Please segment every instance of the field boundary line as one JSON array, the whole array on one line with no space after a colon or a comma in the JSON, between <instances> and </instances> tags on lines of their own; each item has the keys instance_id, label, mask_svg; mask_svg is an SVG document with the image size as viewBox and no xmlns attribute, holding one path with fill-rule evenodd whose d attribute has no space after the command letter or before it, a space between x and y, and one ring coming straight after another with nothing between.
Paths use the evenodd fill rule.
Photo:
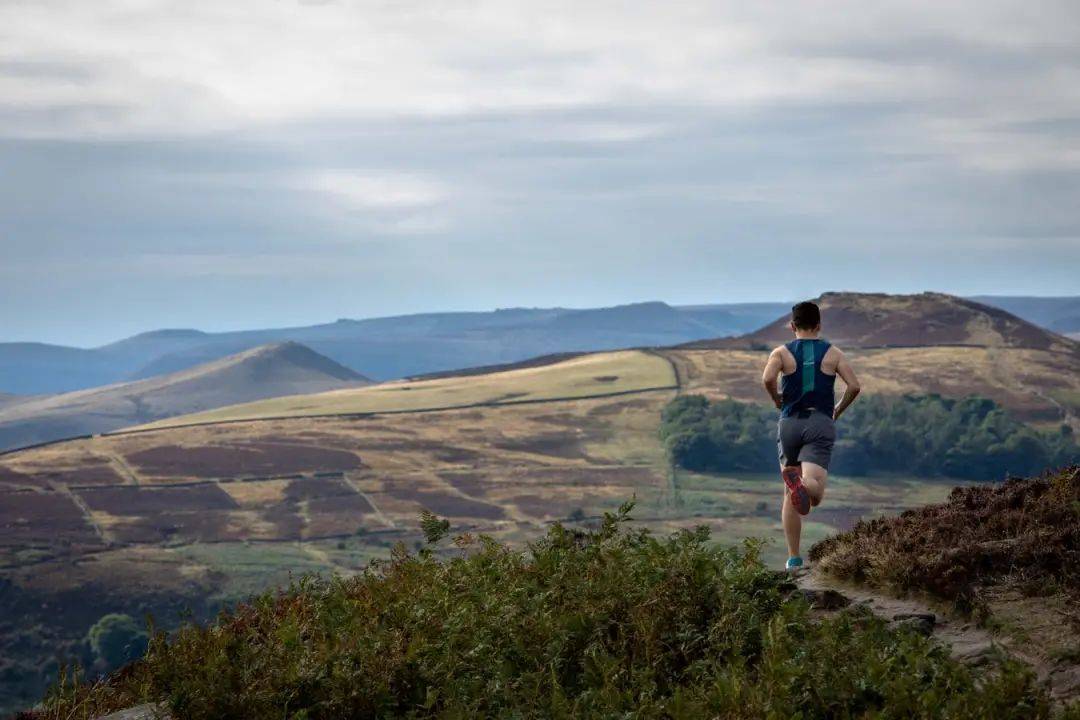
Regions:
<instances>
[{"instance_id":1,"label":"field boundary line","mask_svg":"<svg viewBox=\"0 0 1080 720\"><path fill-rule=\"evenodd\" d=\"M659 350L652 348L643 350L645 353L662 359L667 362L671 368L675 384L675 388L678 394L681 394L684 386L678 365L670 356Z\"/></svg>"},{"instance_id":2,"label":"field boundary line","mask_svg":"<svg viewBox=\"0 0 1080 720\"><path fill-rule=\"evenodd\" d=\"M339 418L346 419L361 419L383 416L446 412L461 410L512 406L599 399L673 390L679 391L679 385L664 385L620 391L582 395L472 403L450 406L378 411L332 413L325 413L306 415L290 415L210 421L170 425L165 427L110 431L93 435L82 435L0 451L0 457L46 446L97 438L126 436L197 427L203 427L234 424L294 420Z\"/></svg>"},{"instance_id":3,"label":"field boundary line","mask_svg":"<svg viewBox=\"0 0 1080 720\"><path fill-rule=\"evenodd\" d=\"M106 545L111 545L111 540L105 534L105 532L94 516L92 511L83 498L69 488L55 490L68 497L79 509L87 523L91 526L95 534L98 538L100 542Z\"/></svg>"},{"instance_id":4,"label":"field boundary line","mask_svg":"<svg viewBox=\"0 0 1080 720\"><path fill-rule=\"evenodd\" d=\"M397 525L387 516L382 511L370 496L365 492L359 488L355 481L346 474L342 474L343 482L366 501L368 502L377 518L390 529L397 529Z\"/></svg>"},{"instance_id":5,"label":"field boundary line","mask_svg":"<svg viewBox=\"0 0 1080 720\"><path fill-rule=\"evenodd\" d=\"M599 399L679 389L677 385L664 385L628 390L585 395L498 401L489 401L448 406L393 410L292 415L208 421L173 425L157 428L146 428L106 432L92 437L113 437L148 433L187 428L246 423L291 420L338 418L359 419L383 416L446 412L462 410L573 401Z\"/></svg>"}]
</instances>

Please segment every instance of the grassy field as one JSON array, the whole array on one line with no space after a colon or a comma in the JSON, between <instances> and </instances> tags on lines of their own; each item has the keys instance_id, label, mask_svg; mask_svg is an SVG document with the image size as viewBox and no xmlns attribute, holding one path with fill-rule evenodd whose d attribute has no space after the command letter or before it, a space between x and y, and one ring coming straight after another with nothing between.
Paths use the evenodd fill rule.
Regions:
<instances>
[{"instance_id":1,"label":"grassy field","mask_svg":"<svg viewBox=\"0 0 1080 720\"><path fill-rule=\"evenodd\" d=\"M676 381L670 364L660 356L640 351L622 351L582 356L554 364L487 374L414 381L391 382L368 387L308 395L285 397L226 407L207 412L177 417L144 426L148 428L160 428L197 423L321 415L401 412L609 395L661 388L675 388Z\"/></svg>"},{"instance_id":2,"label":"grassy field","mask_svg":"<svg viewBox=\"0 0 1080 720\"><path fill-rule=\"evenodd\" d=\"M675 500L667 511L673 515L699 519L713 529L713 537L724 544L735 545L749 535L767 540L764 556L767 561L779 564L786 555L779 515L783 487L777 475L764 474L709 475L679 471L676 476ZM895 475L856 478L835 475L830 477L825 501L804 522L804 544L807 549L815 542L840 530L850 529L859 519L901 512L906 509L943 500L957 482Z\"/></svg>"}]
</instances>

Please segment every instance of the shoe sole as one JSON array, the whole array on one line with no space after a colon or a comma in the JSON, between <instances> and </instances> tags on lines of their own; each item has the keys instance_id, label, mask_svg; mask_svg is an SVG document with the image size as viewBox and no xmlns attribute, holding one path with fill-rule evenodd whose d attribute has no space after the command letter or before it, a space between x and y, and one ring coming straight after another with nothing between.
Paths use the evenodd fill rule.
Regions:
<instances>
[{"instance_id":1,"label":"shoe sole","mask_svg":"<svg viewBox=\"0 0 1080 720\"><path fill-rule=\"evenodd\" d=\"M789 492L793 506L800 515L808 515L811 508L811 500L808 492L802 482L801 473L801 468L794 466L783 468L781 475Z\"/></svg>"}]
</instances>

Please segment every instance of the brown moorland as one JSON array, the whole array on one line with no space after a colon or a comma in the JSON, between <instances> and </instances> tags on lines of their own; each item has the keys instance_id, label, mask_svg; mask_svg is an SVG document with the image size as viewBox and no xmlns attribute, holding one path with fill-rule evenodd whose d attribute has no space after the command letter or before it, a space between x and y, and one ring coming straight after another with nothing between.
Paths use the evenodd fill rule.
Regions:
<instances>
[{"instance_id":1,"label":"brown moorland","mask_svg":"<svg viewBox=\"0 0 1080 720\"><path fill-rule=\"evenodd\" d=\"M1002 640L1006 648L1023 650L1064 694L1074 696L1080 689L1080 578L1076 571L1080 558L1080 466L1071 466L1030 479L1015 478L1000 484L955 488L945 502L908 510L896 516L863 520L849 530L817 542L808 553L818 572L840 580L877 588L888 594L913 594L935 600L972 617Z\"/></svg>"},{"instance_id":2,"label":"brown moorland","mask_svg":"<svg viewBox=\"0 0 1080 720\"><path fill-rule=\"evenodd\" d=\"M815 544L808 555L821 570L841 578L902 590L922 590L954 602L967 609L978 608L995 589L1012 588L1031 595L1064 593L1074 600L1080 600L1080 576L1074 571L1080 562L1080 466L1073 466L1033 479L1014 478L997 485L955 487L946 502L909 510L897 516L861 521L851 529ZM1080 632L1080 611L1070 619Z\"/></svg>"}]
</instances>

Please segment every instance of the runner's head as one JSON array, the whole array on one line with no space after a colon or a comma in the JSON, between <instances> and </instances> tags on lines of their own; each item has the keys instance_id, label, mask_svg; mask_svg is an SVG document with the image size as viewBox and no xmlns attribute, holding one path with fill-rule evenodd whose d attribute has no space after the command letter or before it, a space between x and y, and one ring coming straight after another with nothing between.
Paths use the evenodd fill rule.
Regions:
<instances>
[{"instance_id":1,"label":"runner's head","mask_svg":"<svg viewBox=\"0 0 1080 720\"><path fill-rule=\"evenodd\" d=\"M792 309L790 327L793 332L806 332L815 333L820 331L821 321L821 316L819 306L810 301L804 301L796 304Z\"/></svg>"}]
</instances>

